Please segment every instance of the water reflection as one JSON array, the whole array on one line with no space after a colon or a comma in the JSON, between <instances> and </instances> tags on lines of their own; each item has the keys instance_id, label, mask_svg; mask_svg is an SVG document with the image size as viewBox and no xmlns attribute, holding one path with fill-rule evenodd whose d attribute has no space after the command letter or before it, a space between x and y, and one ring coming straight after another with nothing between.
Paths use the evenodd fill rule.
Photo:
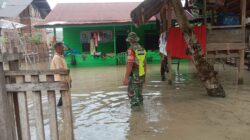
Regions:
<instances>
[{"instance_id":1,"label":"water reflection","mask_svg":"<svg viewBox=\"0 0 250 140\"><path fill-rule=\"evenodd\" d=\"M212 98L207 96L204 88L196 74L190 72L188 67L182 67L181 71L177 74L173 73L173 85L168 85L166 81L160 81L159 65L149 65L148 70L147 81L143 91L144 99L144 104L137 109L131 110L127 96L127 87L122 85L122 80L125 71L125 67L106 67L102 69L96 68L86 68L72 69L71 72L73 80L73 87L71 91L72 99L72 105L75 129L74 131L76 140L156 140L164 140L168 139L175 140L183 139L188 140L198 140L206 138L211 139L239 139L246 140L250 137L249 133L250 129L249 113L250 109L249 79L245 78L245 85L239 86L235 85L236 81L236 68L232 67L228 67L224 72L220 71L220 79L227 93L227 98ZM48 116L45 112L44 117L46 139L49 140ZM62 116L60 108L58 108L59 127L62 129L62 124L61 120ZM43 97L43 104L44 110L47 110L47 98ZM32 139L36 140L35 133L35 128L31 127ZM35 124L31 113L29 118L32 118L31 124ZM33 106L32 102L28 102L29 108ZM63 138L63 132L61 129L60 133ZM56 96L58 101L59 95ZM248 72L245 76L249 76Z\"/></svg>"}]
</instances>

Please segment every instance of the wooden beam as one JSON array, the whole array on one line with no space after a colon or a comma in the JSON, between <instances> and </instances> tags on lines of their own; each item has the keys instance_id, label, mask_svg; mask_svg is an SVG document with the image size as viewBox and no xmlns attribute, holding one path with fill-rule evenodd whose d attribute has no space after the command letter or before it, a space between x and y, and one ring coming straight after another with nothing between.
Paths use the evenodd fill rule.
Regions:
<instances>
[{"instance_id":1,"label":"wooden beam","mask_svg":"<svg viewBox=\"0 0 250 140\"><path fill-rule=\"evenodd\" d=\"M244 50L246 46L245 47L245 43L208 43L207 46L206 50L207 52L212 51L227 50Z\"/></svg>"},{"instance_id":2,"label":"wooden beam","mask_svg":"<svg viewBox=\"0 0 250 140\"><path fill-rule=\"evenodd\" d=\"M16 71L5 71L5 76L15 76L30 75L54 75L56 74L67 75L69 74L69 70L20 70Z\"/></svg>"},{"instance_id":3,"label":"wooden beam","mask_svg":"<svg viewBox=\"0 0 250 140\"><path fill-rule=\"evenodd\" d=\"M172 82L172 59L171 52L168 52L168 57L167 55L168 60L167 58L168 64L168 84L170 84L171 86ZM168 3L167 10L167 17L168 25L167 29L169 30L170 29L172 25L171 26L172 22L172 15L173 9L171 7L170 3Z\"/></svg>"},{"instance_id":4,"label":"wooden beam","mask_svg":"<svg viewBox=\"0 0 250 140\"><path fill-rule=\"evenodd\" d=\"M12 132L12 127L11 129L12 124L11 121L15 121L16 120L11 120L9 119L14 117L11 117L10 110L8 103L8 99L6 90L5 85L5 80L3 68L3 63L0 62L0 126L1 140L15 140L13 135Z\"/></svg>"},{"instance_id":5,"label":"wooden beam","mask_svg":"<svg viewBox=\"0 0 250 140\"><path fill-rule=\"evenodd\" d=\"M238 75L238 84L241 84L239 85L243 84L244 80L243 81L244 73L243 75L244 71L244 53L245 55L244 50L241 50L240 53L240 63L238 67L238 72L239 70Z\"/></svg>"},{"instance_id":6,"label":"wooden beam","mask_svg":"<svg viewBox=\"0 0 250 140\"><path fill-rule=\"evenodd\" d=\"M59 90L69 90L69 86L68 83L64 82L56 82L50 83L52 82L47 82L45 83L22 83L18 84L20 83L14 84L6 84L6 90L9 92L18 92L35 91L39 91L46 90L50 91Z\"/></svg>"},{"instance_id":7,"label":"wooden beam","mask_svg":"<svg viewBox=\"0 0 250 140\"><path fill-rule=\"evenodd\" d=\"M206 57L208 59L224 58L240 58L240 54L238 53L233 53L229 55L230 54L224 54L220 53L222 54L218 53L216 54L207 54Z\"/></svg>"},{"instance_id":8,"label":"wooden beam","mask_svg":"<svg viewBox=\"0 0 250 140\"><path fill-rule=\"evenodd\" d=\"M3 53L5 54L1 54L0 57L0 62L5 62L19 60L23 58L23 57L22 53L15 54L11 54Z\"/></svg>"},{"instance_id":9,"label":"wooden beam","mask_svg":"<svg viewBox=\"0 0 250 140\"><path fill-rule=\"evenodd\" d=\"M225 26L212 26L209 28L214 29L220 29L233 28L241 28L243 26L241 25L227 25Z\"/></svg>"},{"instance_id":10,"label":"wooden beam","mask_svg":"<svg viewBox=\"0 0 250 140\"><path fill-rule=\"evenodd\" d=\"M242 35L242 43L244 43L245 45L243 46L246 46L245 42L246 42L246 3L247 5L246 0L241 0L241 23L243 32ZM239 71L238 80L238 84L243 84L243 80L244 64L244 51L243 49L240 53L240 63L238 67Z\"/></svg>"},{"instance_id":11,"label":"wooden beam","mask_svg":"<svg viewBox=\"0 0 250 140\"><path fill-rule=\"evenodd\" d=\"M203 9L204 21L204 25L208 24L207 23L207 16L206 18L207 14L206 13L207 9L207 5L206 0L203 0Z\"/></svg>"},{"instance_id":12,"label":"wooden beam","mask_svg":"<svg viewBox=\"0 0 250 140\"><path fill-rule=\"evenodd\" d=\"M241 14L241 21L242 29L245 30L246 22L246 0L241 0L241 11L242 9ZM245 43L245 40L244 41Z\"/></svg>"}]
</instances>

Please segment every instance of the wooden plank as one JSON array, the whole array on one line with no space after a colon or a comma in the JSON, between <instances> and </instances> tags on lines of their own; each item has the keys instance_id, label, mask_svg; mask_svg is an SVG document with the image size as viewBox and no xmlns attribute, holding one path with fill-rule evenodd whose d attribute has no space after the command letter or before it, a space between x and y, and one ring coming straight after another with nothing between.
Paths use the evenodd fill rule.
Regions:
<instances>
[{"instance_id":1,"label":"wooden plank","mask_svg":"<svg viewBox=\"0 0 250 140\"><path fill-rule=\"evenodd\" d=\"M243 26L241 25L229 25L225 26L212 26L208 28L215 29L221 29L234 28L241 28Z\"/></svg>"},{"instance_id":2,"label":"wooden plank","mask_svg":"<svg viewBox=\"0 0 250 140\"><path fill-rule=\"evenodd\" d=\"M166 14L166 7L163 7L161 10L161 14L160 12L161 16L161 18L162 26L161 24L162 28L162 32L166 32L168 28L167 27L168 23L166 22L168 22L166 18L167 17Z\"/></svg>"},{"instance_id":3,"label":"wooden plank","mask_svg":"<svg viewBox=\"0 0 250 140\"><path fill-rule=\"evenodd\" d=\"M171 85L172 83L172 59L171 52L168 52L167 58L168 58L167 62L168 60L168 84ZM171 7L169 3L167 7L168 10L167 11L168 28L168 31L170 29L172 25L171 26L172 20L172 9L169 7Z\"/></svg>"},{"instance_id":4,"label":"wooden plank","mask_svg":"<svg viewBox=\"0 0 250 140\"><path fill-rule=\"evenodd\" d=\"M0 126L1 140L14 140L14 138L12 132L12 127L11 129L12 123L10 122L15 120L11 120L12 116L11 118L10 110L9 106L7 93L5 87L5 78L3 68L3 63L0 62Z\"/></svg>"},{"instance_id":5,"label":"wooden plank","mask_svg":"<svg viewBox=\"0 0 250 140\"><path fill-rule=\"evenodd\" d=\"M13 93L8 93L8 97L9 107L9 111L11 115L10 116L10 120L13 120L11 122L12 134L14 139L17 140L17 132L16 134L17 130L17 129L15 121L15 115L14 117L15 111L14 104Z\"/></svg>"},{"instance_id":6,"label":"wooden plank","mask_svg":"<svg viewBox=\"0 0 250 140\"><path fill-rule=\"evenodd\" d=\"M72 107L71 104L71 96L69 92L67 91L61 91L63 104L63 117L65 137L66 140L74 140L73 125Z\"/></svg>"},{"instance_id":7,"label":"wooden plank","mask_svg":"<svg viewBox=\"0 0 250 140\"><path fill-rule=\"evenodd\" d=\"M11 122L12 134L14 139L17 139L17 133L16 135L17 130L16 127L17 129L15 122L15 111L14 104L13 93L7 93L8 99L8 101L9 111L11 115L10 116L10 120L12 120ZM11 81L10 77L7 77L6 79L6 83L10 83Z\"/></svg>"},{"instance_id":8,"label":"wooden plank","mask_svg":"<svg viewBox=\"0 0 250 140\"><path fill-rule=\"evenodd\" d=\"M56 100L55 91L48 91L48 95L49 109L49 113L50 129L50 136L51 140L59 140L58 129L57 117L56 108ZM47 75L46 78L48 82L53 82L54 80L54 76L52 75Z\"/></svg>"},{"instance_id":9,"label":"wooden plank","mask_svg":"<svg viewBox=\"0 0 250 140\"><path fill-rule=\"evenodd\" d=\"M22 140L30 140L30 133L29 120L27 104L27 100L26 93L24 92L18 92L18 102L19 106L20 120L21 134ZM24 81L24 76L17 76L16 78L16 82L19 83L23 83Z\"/></svg>"},{"instance_id":10,"label":"wooden plank","mask_svg":"<svg viewBox=\"0 0 250 140\"><path fill-rule=\"evenodd\" d=\"M242 43L245 43L246 41L246 0L242 0L240 1L241 5L241 23L243 32L242 35Z\"/></svg>"},{"instance_id":11,"label":"wooden plank","mask_svg":"<svg viewBox=\"0 0 250 140\"><path fill-rule=\"evenodd\" d=\"M208 24L207 23L207 17L206 19L207 14L206 13L207 9L207 5L206 0L203 0L203 9L204 21L204 25Z\"/></svg>"},{"instance_id":12,"label":"wooden plank","mask_svg":"<svg viewBox=\"0 0 250 140\"><path fill-rule=\"evenodd\" d=\"M67 75L69 74L69 70L19 70L17 71L5 71L5 75L8 76L13 76L28 75L52 75L56 74Z\"/></svg>"},{"instance_id":13,"label":"wooden plank","mask_svg":"<svg viewBox=\"0 0 250 140\"><path fill-rule=\"evenodd\" d=\"M208 43L207 46L206 50L207 52L211 51L226 50L244 50L246 46L245 47L245 43Z\"/></svg>"},{"instance_id":14,"label":"wooden plank","mask_svg":"<svg viewBox=\"0 0 250 140\"><path fill-rule=\"evenodd\" d=\"M63 116L64 122L63 120L64 124L65 136L66 140L74 140L73 123L72 107L71 100L71 96L69 91L60 91L62 96L63 106ZM65 77L64 75L64 79L66 79Z\"/></svg>"},{"instance_id":15,"label":"wooden plank","mask_svg":"<svg viewBox=\"0 0 250 140\"><path fill-rule=\"evenodd\" d=\"M167 55L168 59L167 62L168 60L168 84L171 85L172 83L172 59L171 54L172 53L168 52L168 57Z\"/></svg>"},{"instance_id":16,"label":"wooden plank","mask_svg":"<svg viewBox=\"0 0 250 140\"><path fill-rule=\"evenodd\" d=\"M246 5L246 0L241 0L241 5L240 3L241 9L241 24L244 28L245 27L246 19L246 7L247 3Z\"/></svg>"},{"instance_id":17,"label":"wooden plank","mask_svg":"<svg viewBox=\"0 0 250 140\"><path fill-rule=\"evenodd\" d=\"M207 53L206 58L210 58L208 59L212 58L216 59L217 58L240 58L240 54L239 54L233 53L235 54L226 55L228 54L208 54Z\"/></svg>"},{"instance_id":18,"label":"wooden plank","mask_svg":"<svg viewBox=\"0 0 250 140\"><path fill-rule=\"evenodd\" d=\"M244 53L245 55L244 50L241 50L240 53L240 63L238 67L239 71L238 76L238 84L243 84L244 69Z\"/></svg>"},{"instance_id":19,"label":"wooden plank","mask_svg":"<svg viewBox=\"0 0 250 140\"><path fill-rule=\"evenodd\" d=\"M24 58L23 57L22 53L13 54L5 53L3 54L1 54L0 57L0 62L5 62L17 60Z\"/></svg>"},{"instance_id":20,"label":"wooden plank","mask_svg":"<svg viewBox=\"0 0 250 140\"><path fill-rule=\"evenodd\" d=\"M15 110L15 116L17 131L18 140L22 140L21 132L20 119L19 111L18 100L17 94L15 94L13 93L14 108ZM10 61L8 62L9 68L9 70L19 70L19 61L17 60L15 61ZM14 76L10 76L10 83L15 83L16 81L16 77Z\"/></svg>"},{"instance_id":21,"label":"wooden plank","mask_svg":"<svg viewBox=\"0 0 250 140\"><path fill-rule=\"evenodd\" d=\"M33 111L35 119L36 131L36 135L37 135L36 139L39 140L45 140L44 126L43 119L42 106L41 102L42 104L41 95L41 91L34 91L32 92L33 94L33 102L34 106ZM31 78L31 82L34 83L38 83L39 81L39 76L37 75L32 75Z\"/></svg>"},{"instance_id":22,"label":"wooden plank","mask_svg":"<svg viewBox=\"0 0 250 140\"><path fill-rule=\"evenodd\" d=\"M19 83L15 84L6 84L6 88L8 92L20 92L33 91L50 90L69 90L69 86L68 83L64 82L58 82L50 83L52 82L48 82L44 83L23 83L17 84Z\"/></svg>"},{"instance_id":23,"label":"wooden plank","mask_svg":"<svg viewBox=\"0 0 250 140\"><path fill-rule=\"evenodd\" d=\"M207 43L238 43L236 42L241 43L242 41L242 36L244 32L245 31L240 28L238 29L227 29L221 30L223 29L217 30L211 30L207 31Z\"/></svg>"}]
</instances>

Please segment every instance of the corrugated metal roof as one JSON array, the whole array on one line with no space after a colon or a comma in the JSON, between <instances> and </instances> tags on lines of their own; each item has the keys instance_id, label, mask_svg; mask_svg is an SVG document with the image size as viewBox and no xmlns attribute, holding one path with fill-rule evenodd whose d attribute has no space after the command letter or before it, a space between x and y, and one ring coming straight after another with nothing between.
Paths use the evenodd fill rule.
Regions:
<instances>
[{"instance_id":1,"label":"corrugated metal roof","mask_svg":"<svg viewBox=\"0 0 250 140\"><path fill-rule=\"evenodd\" d=\"M33 1L31 0L4 0L4 1L0 3L0 17L16 17Z\"/></svg>"},{"instance_id":2,"label":"corrugated metal roof","mask_svg":"<svg viewBox=\"0 0 250 140\"><path fill-rule=\"evenodd\" d=\"M4 29L8 29L21 28L26 26L26 25L19 23L7 20L3 19L0 19L0 28Z\"/></svg>"},{"instance_id":3,"label":"corrugated metal roof","mask_svg":"<svg viewBox=\"0 0 250 140\"><path fill-rule=\"evenodd\" d=\"M45 19L45 21L37 24L34 26L40 26L71 25L94 24L98 24L119 23L126 23L131 22L130 12L137 6L140 4L136 2L131 2L129 3L61 3L56 5L56 6L49 14Z\"/></svg>"}]
</instances>

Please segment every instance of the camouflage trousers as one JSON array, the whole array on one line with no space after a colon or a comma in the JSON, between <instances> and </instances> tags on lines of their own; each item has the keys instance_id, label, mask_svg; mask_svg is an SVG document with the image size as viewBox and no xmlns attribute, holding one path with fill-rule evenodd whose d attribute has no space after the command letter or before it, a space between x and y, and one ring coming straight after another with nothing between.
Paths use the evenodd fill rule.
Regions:
<instances>
[{"instance_id":1,"label":"camouflage trousers","mask_svg":"<svg viewBox=\"0 0 250 140\"><path fill-rule=\"evenodd\" d=\"M140 105L143 101L142 91L143 89L143 84L145 80L145 76L140 76L140 77L135 75L134 76L130 76L129 78L128 91L128 97L130 98L130 102L131 106L136 106Z\"/></svg>"}]
</instances>

